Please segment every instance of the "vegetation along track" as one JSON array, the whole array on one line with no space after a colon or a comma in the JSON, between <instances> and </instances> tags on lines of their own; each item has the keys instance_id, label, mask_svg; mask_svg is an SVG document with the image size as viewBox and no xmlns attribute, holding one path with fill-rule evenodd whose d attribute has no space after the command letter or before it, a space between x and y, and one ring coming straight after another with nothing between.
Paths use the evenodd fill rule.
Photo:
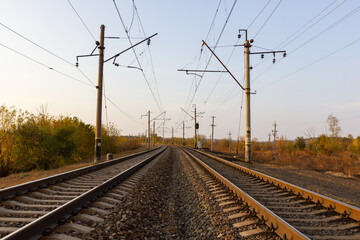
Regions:
<instances>
[{"instance_id":1,"label":"vegetation along track","mask_svg":"<svg viewBox=\"0 0 360 240\"><path fill-rule=\"evenodd\" d=\"M266 175L246 168L217 157L198 151L187 149L187 153L195 159L217 178L217 181L224 185L236 195L241 203L247 205L250 211L257 215L264 224L268 225L268 229L276 232L280 237L288 239L336 239L340 240L353 239L360 239L360 209L338 201ZM252 224L259 224L255 222Z\"/></svg>"},{"instance_id":2,"label":"vegetation along track","mask_svg":"<svg viewBox=\"0 0 360 240\"><path fill-rule=\"evenodd\" d=\"M95 165L68 172L20 185L0 190L0 232L2 239L37 239L43 235L47 235L51 234L53 228L59 224L63 224L67 223L69 217L77 214L82 207L86 207L92 202L101 197L111 189L123 181L160 154L165 151L166 147L162 147L154 150L147 151L116 159Z\"/></svg>"}]
</instances>

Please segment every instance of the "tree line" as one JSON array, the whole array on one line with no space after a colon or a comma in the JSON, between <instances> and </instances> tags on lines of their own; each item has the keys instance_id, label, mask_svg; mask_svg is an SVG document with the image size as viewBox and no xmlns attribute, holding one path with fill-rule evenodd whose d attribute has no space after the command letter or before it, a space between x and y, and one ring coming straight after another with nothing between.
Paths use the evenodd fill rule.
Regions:
<instances>
[{"instance_id":1,"label":"tree line","mask_svg":"<svg viewBox=\"0 0 360 240\"><path fill-rule=\"evenodd\" d=\"M46 170L56 168L87 159L92 157L94 153L94 126L87 124L76 117L62 116L52 116L43 111L35 114L12 107L7 107L3 104L0 108L0 177L6 176L12 173L19 172L30 171L35 169L42 170ZM121 136L120 131L113 123L102 127L102 156L108 152L115 153L125 150L137 148L141 144L138 138L128 138Z\"/></svg>"}]
</instances>

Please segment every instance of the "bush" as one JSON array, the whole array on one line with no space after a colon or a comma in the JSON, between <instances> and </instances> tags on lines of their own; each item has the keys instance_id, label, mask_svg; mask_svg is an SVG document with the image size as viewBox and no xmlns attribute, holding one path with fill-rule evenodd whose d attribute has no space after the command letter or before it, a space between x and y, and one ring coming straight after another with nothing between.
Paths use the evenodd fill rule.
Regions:
<instances>
[{"instance_id":1,"label":"bush","mask_svg":"<svg viewBox=\"0 0 360 240\"><path fill-rule=\"evenodd\" d=\"M294 147L297 149L301 150L305 149L306 145L305 139L301 136L302 137L298 137L295 139L295 143Z\"/></svg>"}]
</instances>

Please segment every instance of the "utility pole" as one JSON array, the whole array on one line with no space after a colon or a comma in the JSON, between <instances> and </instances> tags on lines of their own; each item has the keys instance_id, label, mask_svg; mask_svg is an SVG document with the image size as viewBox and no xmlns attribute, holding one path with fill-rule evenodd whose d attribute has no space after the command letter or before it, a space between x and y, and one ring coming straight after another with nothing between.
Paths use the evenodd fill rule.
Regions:
<instances>
[{"instance_id":1,"label":"utility pole","mask_svg":"<svg viewBox=\"0 0 360 240\"><path fill-rule=\"evenodd\" d=\"M185 123L183 120L183 134L182 141L182 145L185 146Z\"/></svg>"},{"instance_id":2,"label":"utility pole","mask_svg":"<svg viewBox=\"0 0 360 240\"><path fill-rule=\"evenodd\" d=\"M276 121L275 120L273 127L274 125L274 130L272 130L274 138L274 147L273 160L275 160L276 152L275 153L276 147L276 135L277 131L276 127L277 127Z\"/></svg>"},{"instance_id":3,"label":"utility pole","mask_svg":"<svg viewBox=\"0 0 360 240\"><path fill-rule=\"evenodd\" d=\"M172 126L172 144L174 144L174 128Z\"/></svg>"},{"instance_id":4,"label":"utility pole","mask_svg":"<svg viewBox=\"0 0 360 240\"><path fill-rule=\"evenodd\" d=\"M244 44L245 66L245 119L245 131L246 129L245 136L245 162L251 162L251 122L250 103L250 93L251 95L250 88L250 57L249 59L250 53L250 49L251 45L246 36L246 39ZM247 36L247 32L246 30L246 34Z\"/></svg>"},{"instance_id":5,"label":"utility pole","mask_svg":"<svg viewBox=\"0 0 360 240\"><path fill-rule=\"evenodd\" d=\"M214 133L214 127L217 125L214 125L214 120L215 116L212 116L212 122L211 127L212 127L211 142L211 151L213 151L213 147Z\"/></svg>"},{"instance_id":6,"label":"utility pole","mask_svg":"<svg viewBox=\"0 0 360 240\"><path fill-rule=\"evenodd\" d=\"M150 147L150 143L151 139L150 141L151 136L150 123L150 111L149 109L147 116L148 114L148 147L150 150L151 145Z\"/></svg>"},{"instance_id":7,"label":"utility pole","mask_svg":"<svg viewBox=\"0 0 360 240\"><path fill-rule=\"evenodd\" d=\"M229 153L231 153L231 135L232 135L230 131L229 130L228 136L229 134Z\"/></svg>"},{"instance_id":8,"label":"utility pole","mask_svg":"<svg viewBox=\"0 0 360 240\"><path fill-rule=\"evenodd\" d=\"M269 133L268 135L269 139L268 137L268 142L270 142L271 136L273 134Z\"/></svg>"},{"instance_id":9,"label":"utility pole","mask_svg":"<svg viewBox=\"0 0 360 240\"><path fill-rule=\"evenodd\" d=\"M165 121L164 119L162 131L163 135L162 133L163 139L163 145L164 143L164 131L165 125Z\"/></svg>"},{"instance_id":10,"label":"utility pole","mask_svg":"<svg viewBox=\"0 0 360 240\"><path fill-rule=\"evenodd\" d=\"M196 120L196 104L194 104L195 109L194 110L194 125L195 133L194 138L195 142L194 144L195 150L198 146L197 145L197 128L198 126Z\"/></svg>"},{"instance_id":11,"label":"utility pole","mask_svg":"<svg viewBox=\"0 0 360 240\"><path fill-rule=\"evenodd\" d=\"M151 123L150 118L150 109L147 114L143 115L141 115L141 119L143 116L148 116L148 127L147 131L145 131L145 135L146 137L146 132L148 133L148 140L147 138L148 144L148 149L152 148L151 147L150 145L151 141L151 136L150 121Z\"/></svg>"},{"instance_id":12,"label":"utility pole","mask_svg":"<svg viewBox=\"0 0 360 240\"><path fill-rule=\"evenodd\" d=\"M153 148L155 145L155 119L153 122Z\"/></svg>"},{"instance_id":13,"label":"utility pole","mask_svg":"<svg viewBox=\"0 0 360 240\"><path fill-rule=\"evenodd\" d=\"M104 54L104 42L105 26L101 24L100 30L101 28L100 36L99 55L99 68L98 72L97 101L96 125L95 140L95 152L94 163L98 163L100 162L101 154L101 124L102 102L102 94L103 76Z\"/></svg>"}]
</instances>

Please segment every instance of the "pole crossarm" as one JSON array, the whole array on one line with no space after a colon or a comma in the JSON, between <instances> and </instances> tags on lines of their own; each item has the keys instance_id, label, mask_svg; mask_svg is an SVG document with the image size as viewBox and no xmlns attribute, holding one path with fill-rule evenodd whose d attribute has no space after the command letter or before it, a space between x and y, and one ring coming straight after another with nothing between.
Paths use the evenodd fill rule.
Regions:
<instances>
[{"instance_id":1,"label":"pole crossarm","mask_svg":"<svg viewBox=\"0 0 360 240\"><path fill-rule=\"evenodd\" d=\"M212 50L206 43L203 39L202 42L203 40L203 45L205 45L211 52L222 65L231 76L242 89L245 90L245 89L238 81L234 76L223 63Z\"/></svg>"},{"instance_id":2,"label":"pole crossarm","mask_svg":"<svg viewBox=\"0 0 360 240\"><path fill-rule=\"evenodd\" d=\"M250 52L250 54L265 54L274 53L272 54L279 53L286 53L286 51L265 51L263 52Z\"/></svg>"},{"instance_id":3,"label":"pole crossarm","mask_svg":"<svg viewBox=\"0 0 360 240\"><path fill-rule=\"evenodd\" d=\"M158 34L159 33L156 33L150 36L151 37L146 38L141 41L137 43L122 51L106 60L103 62L108 62L109 60L114 59L113 63L115 62L116 58L122 54L123 53L131 49L144 42L150 39Z\"/></svg>"}]
</instances>

